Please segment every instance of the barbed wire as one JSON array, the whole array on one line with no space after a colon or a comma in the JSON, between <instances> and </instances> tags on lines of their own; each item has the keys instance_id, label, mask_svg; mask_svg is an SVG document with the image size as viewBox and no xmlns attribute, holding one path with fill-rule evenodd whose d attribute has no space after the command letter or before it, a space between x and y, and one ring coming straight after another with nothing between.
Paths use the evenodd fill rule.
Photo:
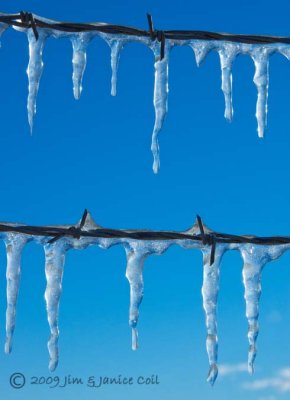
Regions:
<instances>
[{"instance_id":1,"label":"barbed wire","mask_svg":"<svg viewBox=\"0 0 290 400\"><path fill-rule=\"evenodd\" d=\"M97 31L109 34L122 34L131 36L148 37L153 40L158 40L161 45L160 58L164 58L165 39L170 39L180 41L196 39L197 40L209 40L226 41L251 44L262 44L281 43L290 44L290 37L284 36L258 35L236 34L194 30L156 30L154 26L152 16L147 13L147 17L149 29L147 30L126 26L103 23L92 23L64 22L59 21L49 20L45 18L39 17L31 13L22 11L17 14L0 14L0 22L13 26L32 29L37 40L39 36L37 28L48 28L65 32L74 32Z\"/></svg>"},{"instance_id":2,"label":"barbed wire","mask_svg":"<svg viewBox=\"0 0 290 400\"><path fill-rule=\"evenodd\" d=\"M7 233L17 233L32 236L49 237L48 243L53 243L64 237L71 237L79 240L81 237L92 238L127 239L146 241L188 240L200 242L204 246L211 246L211 252L210 263L213 264L215 257L216 243L231 244L248 244L265 245L269 246L290 244L290 236L272 236L262 237L251 235L235 235L222 233L209 230L205 227L200 216L197 215L196 227L199 233L193 233L190 229L184 232L168 231L138 230L133 230L113 229L100 227L93 229L87 229L85 226L88 214L86 209L82 216L80 223L76 225L66 226L42 226L16 225L8 223L0 223L0 232Z\"/></svg>"}]
</instances>

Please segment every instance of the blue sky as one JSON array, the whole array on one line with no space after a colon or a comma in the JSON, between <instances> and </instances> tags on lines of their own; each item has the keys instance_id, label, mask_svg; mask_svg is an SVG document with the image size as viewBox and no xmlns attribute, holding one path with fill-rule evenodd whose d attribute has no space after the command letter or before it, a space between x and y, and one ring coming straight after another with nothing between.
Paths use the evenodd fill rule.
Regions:
<instances>
[{"instance_id":1,"label":"blue sky","mask_svg":"<svg viewBox=\"0 0 290 400\"><path fill-rule=\"evenodd\" d=\"M68 40L49 40L44 51L45 67L40 88L33 137L29 133L26 111L27 79L25 72L28 61L26 36L11 29L3 35L0 53L1 121L0 141L1 185L0 220L42 224L75 223L86 206L100 225L117 228L185 229L192 225L197 212L212 229L233 233L253 233L262 235L289 234L290 208L289 172L290 118L290 62L278 54L271 57L268 127L264 141L257 138L255 116L256 90L252 82L254 70L252 60L242 56L235 61L233 72L234 121L230 125L223 119L224 101L220 86L219 56L211 53L201 68L197 69L191 48L174 48L170 61L169 113L160 137L161 155L161 171L156 177L152 172L150 146L154 116L153 103L153 54L145 47L136 43L126 47L121 56L117 98L110 97L110 67L109 50L106 44L96 40L90 45L82 97L78 102L73 99L71 77L71 46ZM43 250L31 243L25 250L13 353L9 357L0 352L0 393L7 399L45 398L74 399L78 397L108 399L183 398L214 399L283 400L289 397L290 333L290 254L286 254L278 261L265 267L263 274L260 325L255 376L250 378L243 370L247 357L246 319L241 278L241 260L237 253L227 253L222 264L218 314L219 328L219 361L224 367L213 389L206 383L207 365L204 319L201 296L202 272L200 252L171 248L163 257L150 257L145 264L145 293L139 322L140 348L135 354L130 349L130 330L127 326L129 291L125 275L125 254L121 246L104 251L94 247L81 252L71 251L67 255L60 312L60 364L54 375L81 377L159 375L160 385L121 387L112 386L94 390L82 386L54 389L29 384L17 391L9 387L9 375L21 371L28 379L33 376L49 376L46 342L49 334L43 296L45 287ZM167 29L198 29L244 33L288 35L290 4L286 1L249 1L195 2L184 0L178 2L132 1L52 1L46 2L16 0L12 3L2 2L1 12L16 12L22 9L55 19L81 21L103 21L147 28L146 12L152 13L156 27ZM5 327L5 253L2 245L0 255L0 339L4 347Z\"/></svg>"}]
</instances>

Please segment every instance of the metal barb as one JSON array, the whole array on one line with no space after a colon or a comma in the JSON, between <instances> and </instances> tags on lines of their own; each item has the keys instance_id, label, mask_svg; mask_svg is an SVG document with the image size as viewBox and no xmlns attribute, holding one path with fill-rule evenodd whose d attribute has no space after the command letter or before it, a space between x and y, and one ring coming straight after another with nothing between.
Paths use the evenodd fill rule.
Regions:
<instances>
[{"instance_id":1,"label":"metal barb","mask_svg":"<svg viewBox=\"0 0 290 400\"><path fill-rule=\"evenodd\" d=\"M20 18L22 23L26 25L26 27L27 27L32 29L36 40L38 40L39 36L36 25L36 22L32 13L31 13L20 11Z\"/></svg>"}]
</instances>

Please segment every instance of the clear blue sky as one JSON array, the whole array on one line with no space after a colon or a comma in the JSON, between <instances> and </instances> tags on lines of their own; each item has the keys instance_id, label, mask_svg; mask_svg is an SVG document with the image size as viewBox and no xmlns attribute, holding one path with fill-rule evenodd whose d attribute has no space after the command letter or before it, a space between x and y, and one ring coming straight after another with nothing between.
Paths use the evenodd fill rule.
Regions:
<instances>
[{"instance_id":1,"label":"clear blue sky","mask_svg":"<svg viewBox=\"0 0 290 400\"><path fill-rule=\"evenodd\" d=\"M117 228L186 229L193 223L197 212L214 229L231 233L253 233L263 235L290 234L289 148L290 144L290 62L278 54L271 58L268 127L265 140L257 139L255 116L256 90L252 82L254 70L252 60L242 56L234 63L234 122L229 124L223 119L224 101L220 86L219 56L211 53L203 66L197 69L191 48L174 48L170 62L169 113L160 137L161 153L161 171L157 176L152 173L150 145L154 117L153 102L153 55L145 46L133 44L125 48L121 56L117 98L110 97L110 69L109 48L97 39L90 45L81 101L73 100L71 77L71 43L67 40L49 40L44 51L45 66L38 98L38 109L32 138L29 133L26 111L27 79L25 72L28 60L26 36L11 29L3 35L0 53L1 123L0 139L1 189L0 220L42 224L72 223L77 222L86 206L100 225ZM43 296L45 287L43 250L39 246L29 245L25 250L13 353L9 357L0 352L0 394L6 399L73 399L82 396L86 399L163 399L244 400L268 400L287 399L290 394L279 391L283 385L260 391L245 389L245 385L260 379L273 386L282 369L290 367L290 254L267 266L263 273L260 326L255 377L243 373L220 376L213 389L206 383L207 365L204 319L201 296L202 266L200 252L171 248L164 256L149 258L145 265L145 293L139 322L140 348L135 354L130 350L130 330L127 325L129 290L125 275L125 254L121 246L105 251L94 248L79 252L71 251L67 255L60 312L60 363L55 375L69 375L85 378L89 376L133 376L159 374L159 386L108 387L96 390L83 387L56 389L28 385L17 391L9 387L9 375L19 371L27 376L49 376L46 342L49 335ZM158 1L46 1L15 1L0 6L2 12L17 12L22 9L55 19L81 21L103 21L147 28L146 11L153 14L156 27L167 29L198 29L244 33L289 35L289 1L218 1L196 2L184 0L178 2ZM247 327L241 279L241 261L237 253L226 253L222 267L218 314L219 324L219 359L221 364L241 364L247 360ZM5 253L2 245L0 256L0 341L5 345Z\"/></svg>"}]
</instances>

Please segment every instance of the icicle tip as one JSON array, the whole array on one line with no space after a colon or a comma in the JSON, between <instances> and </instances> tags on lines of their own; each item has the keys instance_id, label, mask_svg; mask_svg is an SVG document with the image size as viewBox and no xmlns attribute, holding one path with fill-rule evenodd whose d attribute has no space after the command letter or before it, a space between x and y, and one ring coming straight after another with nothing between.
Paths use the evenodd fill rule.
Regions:
<instances>
[{"instance_id":1,"label":"icicle tip","mask_svg":"<svg viewBox=\"0 0 290 400\"><path fill-rule=\"evenodd\" d=\"M218 375L218 368L216 364L212 364L210 367L208 374L207 380L211 385L212 386L214 385Z\"/></svg>"}]
</instances>

